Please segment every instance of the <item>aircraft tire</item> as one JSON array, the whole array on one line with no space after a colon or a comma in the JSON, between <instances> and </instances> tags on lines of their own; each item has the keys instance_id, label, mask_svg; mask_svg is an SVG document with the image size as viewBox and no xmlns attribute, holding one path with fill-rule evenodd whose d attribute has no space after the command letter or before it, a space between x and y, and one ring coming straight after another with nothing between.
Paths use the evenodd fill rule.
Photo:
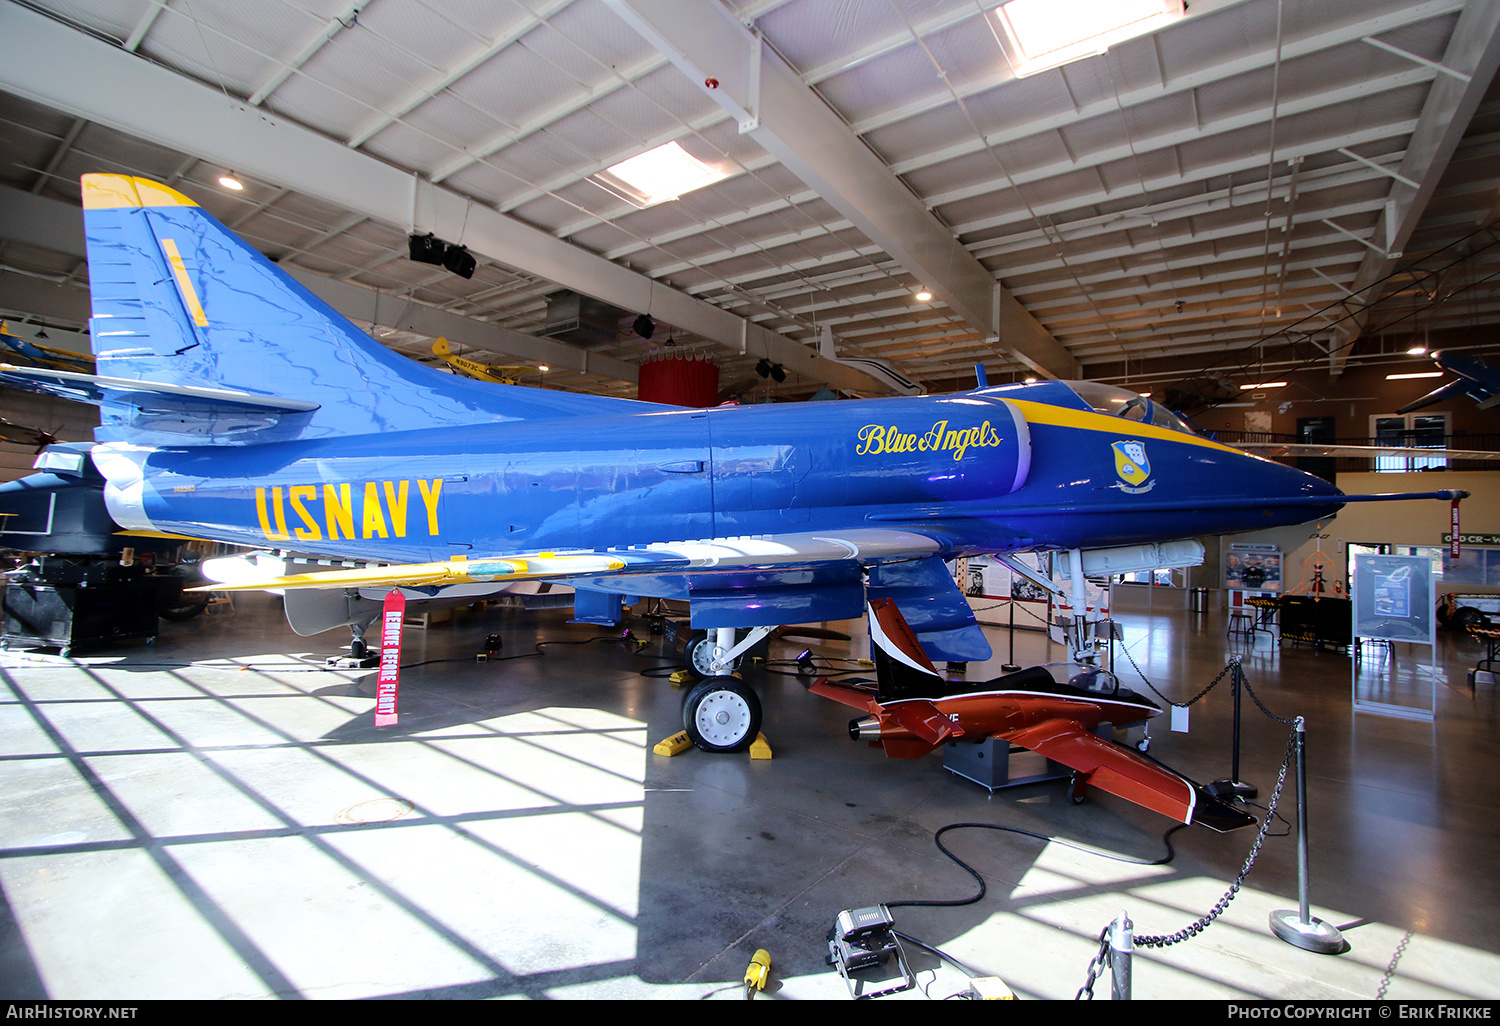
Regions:
<instances>
[{"instance_id":1,"label":"aircraft tire","mask_svg":"<svg viewBox=\"0 0 1500 1026\"><path fill-rule=\"evenodd\" d=\"M700 749L711 752L730 752L742 750L755 740L760 730L762 711L758 697L754 691L735 678L723 676L705 679L689 691L684 700L683 709L684 726L692 742Z\"/></svg>"}]
</instances>

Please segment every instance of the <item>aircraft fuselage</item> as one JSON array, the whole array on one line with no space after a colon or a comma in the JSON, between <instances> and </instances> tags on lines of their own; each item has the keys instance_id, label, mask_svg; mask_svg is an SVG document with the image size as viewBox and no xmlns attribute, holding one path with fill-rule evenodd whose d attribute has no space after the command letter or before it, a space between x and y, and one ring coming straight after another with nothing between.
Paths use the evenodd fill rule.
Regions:
<instances>
[{"instance_id":1,"label":"aircraft fuselage","mask_svg":"<svg viewBox=\"0 0 1500 1026\"><path fill-rule=\"evenodd\" d=\"M136 479L135 488L110 485L110 510L120 524L343 559L399 562L548 549L593 549L676 541L891 525L917 528L942 539L950 556L1014 549L1107 546L1263 528L1330 515L1340 505L1337 489L1305 473L1189 434L1027 399L1021 389L989 389L952 396L651 412L559 420L499 422L465 427L238 446L160 448L100 446L95 457L112 481ZM1214 500L1328 495L1328 505L1212 509ZM120 475L121 460L136 464L137 473Z\"/></svg>"}]
</instances>

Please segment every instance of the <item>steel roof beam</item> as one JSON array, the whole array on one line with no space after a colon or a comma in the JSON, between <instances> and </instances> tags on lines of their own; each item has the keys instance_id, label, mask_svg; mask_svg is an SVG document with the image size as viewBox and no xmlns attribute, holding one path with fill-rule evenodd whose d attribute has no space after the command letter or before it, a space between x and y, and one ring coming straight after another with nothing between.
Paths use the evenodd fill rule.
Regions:
<instances>
[{"instance_id":1,"label":"steel roof beam","mask_svg":"<svg viewBox=\"0 0 1500 1026\"><path fill-rule=\"evenodd\" d=\"M1039 372L1056 377L1076 377L1078 362L1023 308L850 129L767 45L720 5L684 0L605 0L610 7L675 64L712 99L740 120L741 129L913 274L970 325Z\"/></svg>"},{"instance_id":2,"label":"steel roof beam","mask_svg":"<svg viewBox=\"0 0 1500 1026\"><path fill-rule=\"evenodd\" d=\"M1470 0L1458 19L1440 65L1450 73L1435 78L1398 171L1401 178L1419 185L1415 188L1400 180L1393 182L1387 202L1374 227L1373 237L1385 245L1365 254L1352 286L1363 308L1340 328L1335 351L1330 357L1329 369L1332 377L1341 374L1353 345L1368 326L1369 308L1381 299L1380 281L1390 275L1413 234L1476 111L1500 66L1500 5L1488 0ZM1469 80L1451 75L1455 71Z\"/></svg>"},{"instance_id":3,"label":"steel roof beam","mask_svg":"<svg viewBox=\"0 0 1500 1026\"><path fill-rule=\"evenodd\" d=\"M705 301L698 300L359 151L275 116L16 4L0 4L0 36L7 40L8 59L0 64L0 89L184 153L190 153L393 225L412 226L467 245L472 251L625 309L642 311L735 352L766 356L805 378L843 389L869 391L876 381L858 370L819 359L816 349L749 322Z\"/></svg>"},{"instance_id":4,"label":"steel roof beam","mask_svg":"<svg viewBox=\"0 0 1500 1026\"><path fill-rule=\"evenodd\" d=\"M910 157L892 164L889 170L898 175L994 147L998 147L1093 118L1117 115L1131 108L1274 65L1278 53L1274 46L1256 53L1053 115L1014 125L984 137ZM1383 32L1442 17L1461 9L1465 0L1432 0L1367 18L1288 43L1282 49L1282 61L1352 43L1373 32ZM852 123L849 127L858 137L952 103L954 94L944 89L915 103ZM993 89L1013 79L1008 68L998 75L953 85L961 100ZM809 88L843 70L837 61L802 74L801 79ZM600 223L600 218L583 218L555 232L562 238ZM873 46L873 53L887 52L897 43L911 41L910 33L902 33ZM1204 17L1221 8L1235 5L1239 0L1217 4L1194 4L1194 17ZM762 213L794 206L807 199L799 193L766 206ZM722 119L722 115L694 122L698 131ZM964 234L971 226L953 226L954 234ZM747 172L758 165L745 163Z\"/></svg>"}]
</instances>

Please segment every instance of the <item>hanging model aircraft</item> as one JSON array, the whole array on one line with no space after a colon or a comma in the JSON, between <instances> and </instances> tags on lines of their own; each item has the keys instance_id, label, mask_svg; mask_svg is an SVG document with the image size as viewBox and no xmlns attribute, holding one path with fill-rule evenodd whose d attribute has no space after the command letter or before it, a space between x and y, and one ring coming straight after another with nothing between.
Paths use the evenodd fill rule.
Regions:
<instances>
[{"instance_id":1,"label":"hanging model aircraft","mask_svg":"<svg viewBox=\"0 0 1500 1026\"><path fill-rule=\"evenodd\" d=\"M1478 409L1489 409L1500 403L1500 368L1490 367L1483 358L1462 353L1443 351L1432 352L1433 361L1441 368L1456 378L1398 409L1397 414L1404 414L1449 399L1467 395L1478 401Z\"/></svg>"},{"instance_id":2,"label":"hanging model aircraft","mask_svg":"<svg viewBox=\"0 0 1500 1026\"><path fill-rule=\"evenodd\" d=\"M1073 770L1072 797L1080 802L1087 787L1094 786L1186 824L1198 823L1221 832L1255 824L1256 820L1168 768L1096 733L1101 724L1132 726L1160 714L1160 707L1115 682L1113 675L1098 670L1075 673L1067 683L1058 683L1046 667L1031 667L982 684L953 684L941 678L892 600L880 599L869 604L869 621L878 686L873 692L866 686L819 679L808 690L867 713L849 724L850 737L883 747L889 757L916 759L949 742L977 743L992 738L1030 749Z\"/></svg>"},{"instance_id":3,"label":"hanging model aircraft","mask_svg":"<svg viewBox=\"0 0 1500 1026\"><path fill-rule=\"evenodd\" d=\"M1457 497L1460 492L1348 497L1321 479L1198 436L1162 407L1118 388L1084 382L981 387L964 394L697 410L467 380L416 363L381 346L266 260L184 195L146 179L95 173L82 180L97 374L0 365L0 382L100 405L102 422L90 451L111 517L124 529L198 537L269 550L220 587L285 589L288 620L301 633L369 622L390 587L424 600L485 593L540 579L574 587L576 619L609 625L639 596L687 599L694 627L714 632L708 668L718 675L689 695L685 717L734 711L739 730L718 734L711 748L742 748L758 730L759 699L727 672L742 652L773 626L860 617L867 599L895 598L925 649L938 660L984 660L991 650L944 562L963 555L1069 550L1074 594L1083 594L1083 576L1200 562L1199 537L1327 518L1349 500Z\"/></svg>"}]
</instances>

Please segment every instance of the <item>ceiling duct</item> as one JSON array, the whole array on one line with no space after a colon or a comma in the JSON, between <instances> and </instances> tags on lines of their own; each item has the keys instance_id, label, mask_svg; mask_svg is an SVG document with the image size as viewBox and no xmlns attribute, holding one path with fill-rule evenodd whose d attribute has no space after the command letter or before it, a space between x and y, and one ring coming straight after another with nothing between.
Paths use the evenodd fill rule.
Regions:
<instances>
[{"instance_id":1,"label":"ceiling duct","mask_svg":"<svg viewBox=\"0 0 1500 1026\"><path fill-rule=\"evenodd\" d=\"M619 333L619 323L624 311L605 302L568 290L561 290L547 295L547 316L543 335L585 347L617 342Z\"/></svg>"}]
</instances>

